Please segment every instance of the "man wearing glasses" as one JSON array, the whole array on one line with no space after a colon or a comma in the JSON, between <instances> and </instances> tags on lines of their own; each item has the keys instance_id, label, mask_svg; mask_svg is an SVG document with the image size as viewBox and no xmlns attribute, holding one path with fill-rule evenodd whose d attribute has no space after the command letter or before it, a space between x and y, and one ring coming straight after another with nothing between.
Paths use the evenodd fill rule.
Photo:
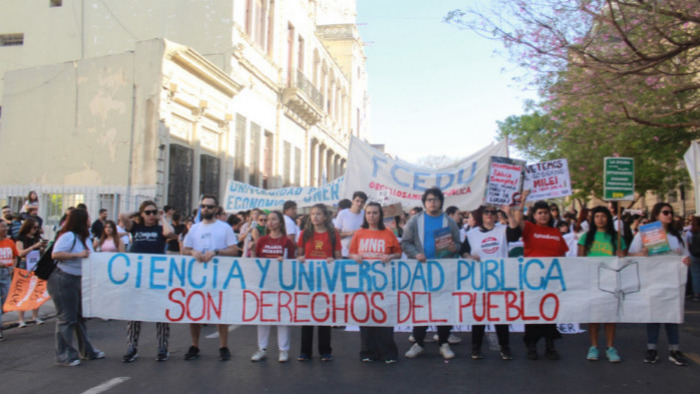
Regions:
<instances>
[{"instance_id":1,"label":"man wearing glasses","mask_svg":"<svg viewBox=\"0 0 700 394\"><path fill-rule=\"evenodd\" d=\"M456 258L460 247L460 240L459 229L455 221L442 212L442 208L444 201L444 196L440 188L434 187L426 190L422 197L424 211L411 218L405 226L401 244L403 252L411 259L416 259L423 264L429 259L437 258L436 241L436 231L439 235L447 228L452 240L447 251L453 256L446 256L442 258ZM415 343L404 355L408 358L414 358L424 352L424 342L428 326L421 326L413 328L413 336ZM446 359L453 359L455 355L450 348L448 341L452 326L438 326L438 333L439 353Z\"/></svg>"},{"instance_id":2,"label":"man wearing glasses","mask_svg":"<svg viewBox=\"0 0 700 394\"><path fill-rule=\"evenodd\" d=\"M238 251L237 244L237 238L233 231L232 227L216 218L218 203L217 198L211 195L204 195L201 200L200 208L202 221L192 226L185 237L183 254L193 256L196 261L203 263L209 262L216 256L236 256ZM184 357L185 360L196 360L199 356L199 339L201 331L201 324L190 324L190 331L192 344ZM219 324L218 328L220 347L219 352L220 360L225 361L231 359L231 353L227 346L229 325Z\"/></svg>"}]
</instances>

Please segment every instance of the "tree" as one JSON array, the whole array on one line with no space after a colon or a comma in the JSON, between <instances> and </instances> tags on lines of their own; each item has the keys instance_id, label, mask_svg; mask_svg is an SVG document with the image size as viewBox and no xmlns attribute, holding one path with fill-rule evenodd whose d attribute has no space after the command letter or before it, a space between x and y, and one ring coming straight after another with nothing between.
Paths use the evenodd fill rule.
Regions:
<instances>
[{"instance_id":1,"label":"tree","mask_svg":"<svg viewBox=\"0 0 700 394\"><path fill-rule=\"evenodd\" d=\"M486 10L475 8L451 11L445 18L447 22L502 41L516 62L527 69L531 76L528 81L539 87L542 96L557 107L568 107L586 97L604 103L599 114L620 125L636 124L671 129L700 127L700 0L546 0L532 1L492 0Z\"/></svg>"}]
</instances>

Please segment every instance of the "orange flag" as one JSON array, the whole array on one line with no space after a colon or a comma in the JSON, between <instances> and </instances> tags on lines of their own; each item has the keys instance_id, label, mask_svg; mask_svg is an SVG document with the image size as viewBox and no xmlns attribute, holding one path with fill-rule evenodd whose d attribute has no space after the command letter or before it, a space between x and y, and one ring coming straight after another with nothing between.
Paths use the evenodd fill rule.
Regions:
<instances>
[{"instance_id":1,"label":"orange flag","mask_svg":"<svg viewBox=\"0 0 700 394\"><path fill-rule=\"evenodd\" d=\"M28 311L36 309L50 299L46 286L47 282L36 277L33 271L29 271L15 267L11 285L3 309L4 312L17 311Z\"/></svg>"}]
</instances>

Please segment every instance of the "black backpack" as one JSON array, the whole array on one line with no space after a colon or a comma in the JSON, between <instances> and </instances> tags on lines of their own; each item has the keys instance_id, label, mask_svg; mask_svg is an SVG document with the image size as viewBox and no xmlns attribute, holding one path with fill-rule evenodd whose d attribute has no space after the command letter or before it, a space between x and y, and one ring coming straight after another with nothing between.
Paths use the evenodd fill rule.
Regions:
<instances>
[{"instance_id":1,"label":"black backpack","mask_svg":"<svg viewBox=\"0 0 700 394\"><path fill-rule=\"evenodd\" d=\"M40 258L37 263L34 269L35 275L40 279L44 280L48 280L50 276L56 267L59 261L52 258L52 254L54 246L58 237L49 245L44 253ZM76 234L71 250L74 248L77 238Z\"/></svg>"}]
</instances>

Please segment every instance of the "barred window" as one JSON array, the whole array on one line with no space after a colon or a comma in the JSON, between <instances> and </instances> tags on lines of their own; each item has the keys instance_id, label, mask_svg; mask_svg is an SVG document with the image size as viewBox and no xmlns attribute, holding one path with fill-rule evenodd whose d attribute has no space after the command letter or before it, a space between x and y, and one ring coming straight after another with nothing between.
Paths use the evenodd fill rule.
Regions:
<instances>
[{"instance_id":1,"label":"barred window","mask_svg":"<svg viewBox=\"0 0 700 394\"><path fill-rule=\"evenodd\" d=\"M12 34L0 34L0 46L18 46L23 45L24 39L24 33L14 33Z\"/></svg>"}]
</instances>

